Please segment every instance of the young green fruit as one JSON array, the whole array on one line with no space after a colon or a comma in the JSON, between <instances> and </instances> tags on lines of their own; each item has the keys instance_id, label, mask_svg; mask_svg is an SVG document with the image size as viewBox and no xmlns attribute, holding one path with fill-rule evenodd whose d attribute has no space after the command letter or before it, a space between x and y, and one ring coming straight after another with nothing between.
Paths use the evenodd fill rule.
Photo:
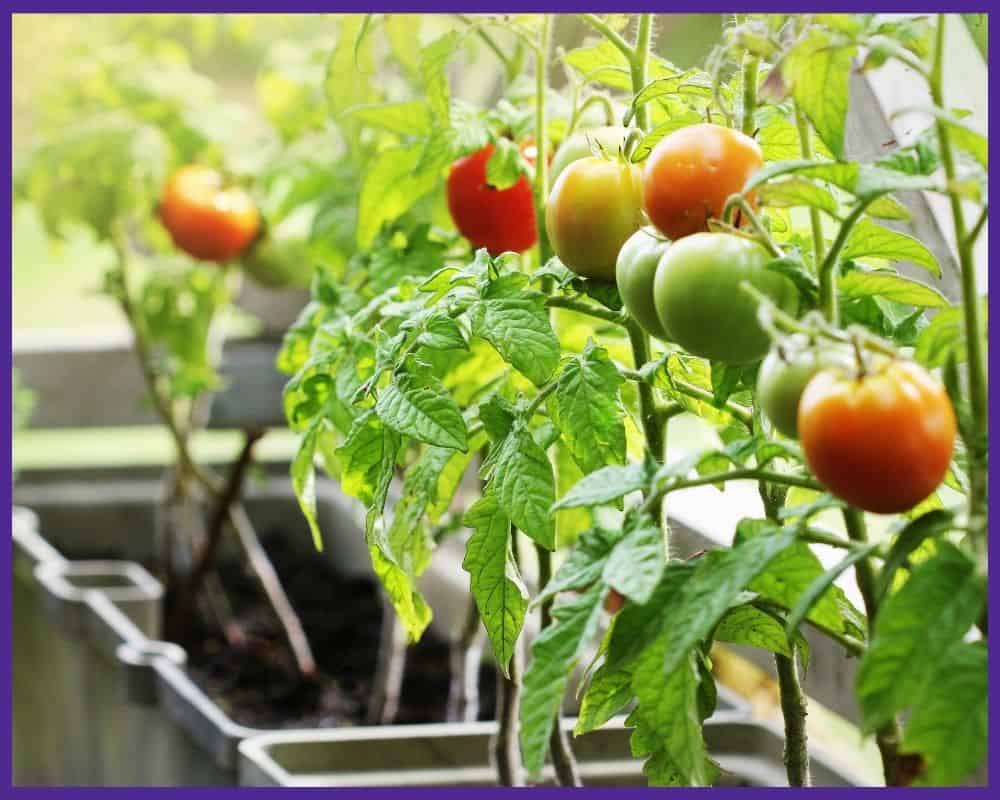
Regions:
<instances>
[{"instance_id":1,"label":"young green fruit","mask_svg":"<svg viewBox=\"0 0 1000 800\"><path fill-rule=\"evenodd\" d=\"M654 282L654 300L660 323L674 341L694 355L713 360L736 364L754 362L768 352L770 339L757 320L758 301L740 288L744 281L772 299L781 310L794 314L798 308L798 290L787 277L765 267L774 259L762 245L742 236L725 233L697 233L673 242L661 259Z\"/></svg>"},{"instance_id":2,"label":"young green fruit","mask_svg":"<svg viewBox=\"0 0 1000 800\"><path fill-rule=\"evenodd\" d=\"M632 235L621 248L616 262L616 280L620 296L626 309L650 335L665 341L669 340L669 336L661 323L656 311L654 299L654 283L657 267L670 243L654 230L648 227L641 229Z\"/></svg>"},{"instance_id":3,"label":"young green fruit","mask_svg":"<svg viewBox=\"0 0 1000 800\"><path fill-rule=\"evenodd\" d=\"M772 348L762 363L757 377L757 400L764 413L778 431L790 438L798 438L797 418L800 399L807 384L814 375L824 368L835 367L850 369L853 363L853 354L849 348L824 343L811 346L807 338L803 336L794 336Z\"/></svg>"}]
</instances>

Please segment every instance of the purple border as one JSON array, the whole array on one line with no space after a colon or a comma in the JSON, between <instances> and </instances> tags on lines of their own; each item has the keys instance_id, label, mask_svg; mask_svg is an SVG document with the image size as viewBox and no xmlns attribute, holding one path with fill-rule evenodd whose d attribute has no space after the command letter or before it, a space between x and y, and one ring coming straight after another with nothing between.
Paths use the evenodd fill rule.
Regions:
<instances>
[{"instance_id":1,"label":"purple border","mask_svg":"<svg viewBox=\"0 0 1000 800\"><path fill-rule=\"evenodd\" d=\"M44 798L105 797L112 793L127 798L141 790L144 796L176 796L208 800L253 794L290 797L302 790L274 788L167 788L156 789L60 788L12 788L11 717L11 625L3 630L0 675L2 685L0 717L9 721L0 730L0 793L20 798ZM516 0L500 2L441 0L426 3L413 0L326 3L286 0L281 13L350 11L495 12L553 12L625 10L608 0L603 2ZM224 12L268 12L274 6L261 2L211 2L210 9L189 0L126 3L95 0L57 0L53 2L9 4L8 12ZM854 0L803 1L755 0L750 9L734 0L701 0L688 6L698 13L746 12L871 12L873 3ZM505 789L337 789L337 797L364 799L404 796L429 800L446 793L457 798L496 796ZM896 12L989 12L988 2L908 0L892 10ZM10 370L3 371L7 389L2 397L3 411L0 427L8 452L8 467L2 477L5 504L10 505L12 492L11 411ZM783 796L834 797L877 791L880 797L912 795L913 789L855 788L783 789ZM1000 752L995 742L995 720L1000 709L996 691L990 691L990 725L989 772L995 774L1000 770ZM12 305L12 245L8 247L8 269L5 292L3 337L11 345ZM591 797L626 798L646 797L656 790L641 788L591 789L586 790ZM732 798L769 797L774 788L710 789L713 797ZM626 3L629 11L683 12L682 3L633 2ZM987 796L988 789L943 789L923 789L938 796ZM572 789L532 788L531 797L541 800L567 797ZM11 154L12 89L9 89L5 128L6 152ZM989 608L994 617L1000 604L1000 587L994 579L989 586ZM11 547L0 548L0 572L6 582L11 566ZM990 93L989 128L997 129L999 94ZM1 619L10 620L11 596L9 582L2 594ZM989 244L989 261L1000 264L1000 237L994 235ZM990 347L989 370L995 374L1000 367L1000 350ZM991 657L990 688L999 685L1000 665ZM11 13L4 14L5 43L11 43ZM988 52L995 64L1000 47L991 39ZM4 214L10 219L11 195L3 193ZM990 494L996 496L998 481L992 472L989 477ZM11 62L9 56L3 63L10 88ZM991 391L989 404L991 415L997 405L996 393ZM991 451L998 437L991 425L989 440ZM998 301L989 298L990 317L996 313ZM673 790L673 797L705 790ZM989 146L995 161L1000 146L995 141ZM11 163L9 156L4 166L9 186ZM989 528L991 539L995 537L996 526L991 516ZM995 191L997 181L990 177L990 189Z\"/></svg>"}]
</instances>

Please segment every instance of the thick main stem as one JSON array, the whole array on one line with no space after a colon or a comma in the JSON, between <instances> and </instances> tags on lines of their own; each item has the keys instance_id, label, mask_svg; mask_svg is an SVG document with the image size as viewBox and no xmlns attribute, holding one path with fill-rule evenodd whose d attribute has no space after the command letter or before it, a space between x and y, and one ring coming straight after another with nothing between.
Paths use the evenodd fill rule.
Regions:
<instances>
[{"instance_id":1,"label":"thick main stem","mask_svg":"<svg viewBox=\"0 0 1000 800\"><path fill-rule=\"evenodd\" d=\"M652 14L641 14L639 18L635 44L630 60L630 70L633 94L637 94L645 86L647 70L648 56L651 37L652 19ZM641 104L636 109L635 120L638 127L645 132L648 128L648 114L646 104Z\"/></svg>"},{"instance_id":2,"label":"thick main stem","mask_svg":"<svg viewBox=\"0 0 1000 800\"><path fill-rule=\"evenodd\" d=\"M779 686L781 706L784 719L785 735L784 761L789 785L793 787L805 787L811 785L811 781L806 729L807 702L801 687L796 660L796 652L794 644L790 656L775 653L775 662Z\"/></svg>"},{"instance_id":3,"label":"thick main stem","mask_svg":"<svg viewBox=\"0 0 1000 800\"><path fill-rule=\"evenodd\" d=\"M819 268L819 307L830 324L839 325L839 309L837 293L837 281L839 270L839 258L851 231L869 206L876 196L871 195L858 203L841 225L836 237Z\"/></svg>"},{"instance_id":4,"label":"thick main stem","mask_svg":"<svg viewBox=\"0 0 1000 800\"><path fill-rule=\"evenodd\" d=\"M523 671L522 644L522 636L515 640L507 675L497 666L497 706L498 734L493 743L493 750L499 785L506 787L525 786L524 768L520 750L518 725L519 718L521 679ZM519 565L518 529L512 525L510 529L512 556L515 563Z\"/></svg>"},{"instance_id":5,"label":"thick main stem","mask_svg":"<svg viewBox=\"0 0 1000 800\"><path fill-rule=\"evenodd\" d=\"M969 474L970 482L969 501L970 523L978 526L971 539L980 554L985 557L985 525L987 482L987 456L988 397L978 290L973 251L974 240L968 235L961 200L953 190L949 194L961 274L963 312L968 368L968 394L973 426L965 443L970 455ZM944 37L946 14L938 14L934 60L929 82L932 99L937 107L944 109L943 82ZM956 177L955 162L948 123L938 117L936 124L941 160L949 185Z\"/></svg>"},{"instance_id":6,"label":"thick main stem","mask_svg":"<svg viewBox=\"0 0 1000 800\"><path fill-rule=\"evenodd\" d=\"M535 125L536 159L535 163L534 192L538 246L539 266L545 264L552 254L547 234L545 209L548 190L548 158L546 96L548 82L549 56L552 34L552 15L543 15L539 37L539 49L536 59L535 77L536 81Z\"/></svg>"},{"instance_id":7,"label":"thick main stem","mask_svg":"<svg viewBox=\"0 0 1000 800\"><path fill-rule=\"evenodd\" d=\"M882 759L884 775L887 786L898 786L897 761L900 733L898 721L894 718L876 731L876 742ZM870 562L863 558L855 566L856 581L865 606L868 623L868 637L870 641L878 609L878 598L875 572ZM848 537L857 544L867 544L867 535L862 511L850 507L844 509L843 514Z\"/></svg>"},{"instance_id":8,"label":"thick main stem","mask_svg":"<svg viewBox=\"0 0 1000 800\"><path fill-rule=\"evenodd\" d=\"M479 716L479 700L478 679L483 647L483 628L481 624L478 608L474 598L470 596L467 603L466 616L458 636L451 644L450 655L451 680L446 715L448 721L474 722Z\"/></svg>"}]
</instances>

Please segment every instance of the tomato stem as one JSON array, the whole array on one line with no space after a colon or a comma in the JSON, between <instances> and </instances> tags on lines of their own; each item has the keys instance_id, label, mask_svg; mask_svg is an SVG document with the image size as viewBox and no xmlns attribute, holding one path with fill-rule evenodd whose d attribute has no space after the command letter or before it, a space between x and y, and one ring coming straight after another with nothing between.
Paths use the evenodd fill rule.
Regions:
<instances>
[{"instance_id":1,"label":"tomato stem","mask_svg":"<svg viewBox=\"0 0 1000 800\"><path fill-rule=\"evenodd\" d=\"M755 114L757 105L758 77L760 57L745 52L742 75L743 85L743 103L741 129L746 136L753 136L756 129L755 122Z\"/></svg>"},{"instance_id":2,"label":"tomato stem","mask_svg":"<svg viewBox=\"0 0 1000 800\"><path fill-rule=\"evenodd\" d=\"M949 196L961 275L963 313L968 366L968 392L973 424L971 434L966 436L965 442L969 455L969 507L970 523L978 522L978 532L970 537L981 558L986 556L985 512L988 453L988 401L979 298L973 250L973 244L986 219L985 206L972 232L967 233L962 201L956 193L949 191ZM929 78L929 87L934 104L944 110L943 82L944 38L946 14L938 14L934 58ZM950 131L946 122L938 116L935 122L942 165L949 185L956 178L956 169Z\"/></svg>"},{"instance_id":3,"label":"tomato stem","mask_svg":"<svg viewBox=\"0 0 1000 800\"><path fill-rule=\"evenodd\" d=\"M637 95L645 85L646 81L648 57L651 37L652 15L647 13L639 16L638 26L635 45L630 58L630 65L633 93ZM635 116L636 124L643 132L647 132L649 124L646 104L640 104L636 109Z\"/></svg>"},{"instance_id":4,"label":"tomato stem","mask_svg":"<svg viewBox=\"0 0 1000 800\"><path fill-rule=\"evenodd\" d=\"M789 786L794 787L807 787L811 785L811 780L806 728L807 702L803 692L798 672L797 659L797 649L793 641L790 647L790 655L774 654L785 732L784 759Z\"/></svg>"},{"instance_id":5,"label":"tomato stem","mask_svg":"<svg viewBox=\"0 0 1000 800\"><path fill-rule=\"evenodd\" d=\"M780 258L785 255L770 235L760 219L744 196L740 194L733 194L727 200L723 209L722 220L728 224L734 210L737 209L749 220L752 227L762 243L775 258Z\"/></svg>"},{"instance_id":6,"label":"tomato stem","mask_svg":"<svg viewBox=\"0 0 1000 800\"><path fill-rule=\"evenodd\" d=\"M809 214L813 245L814 269L818 270L824 258L824 242L821 219L819 209L810 206ZM808 161L814 158L810 131L807 119L798 104L794 103L794 116L799 139L801 156Z\"/></svg>"},{"instance_id":7,"label":"tomato stem","mask_svg":"<svg viewBox=\"0 0 1000 800\"><path fill-rule=\"evenodd\" d=\"M535 121L535 137L537 152L535 166L534 188L538 247L538 266L544 265L551 256L551 250L547 235L545 206L548 192L548 148L546 102L546 92L548 84L549 52L551 47L552 29L552 15L545 14L542 18L535 69L536 84Z\"/></svg>"},{"instance_id":8,"label":"tomato stem","mask_svg":"<svg viewBox=\"0 0 1000 800\"><path fill-rule=\"evenodd\" d=\"M839 270L839 258L851 231L870 205L878 195L872 194L860 200L841 225L833 244L819 267L819 304L828 322L834 325L839 324L839 308L837 294L837 281Z\"/></svg>"},{"instance_id":9,"label":"tomato stem","mask_svg":"<svg viewBox=\"0 0 1000 800\"><path fill-rule=\"evenodd\" d=\"M876 731L876 741L882 760L885 779L887 787L897 785L897 771L896 766L900 736L900 728L897 720L893 718ZM871 561L862 559L854 565L856 581L864 603L868 622L868 640L871 641L874 624L878 611L878 598L876 577ZM858 545L866 546L868 539L863 513L858 509L851 507L844 507L843 516L847 533L851 541Z\"/></svg>"}]
</instances>

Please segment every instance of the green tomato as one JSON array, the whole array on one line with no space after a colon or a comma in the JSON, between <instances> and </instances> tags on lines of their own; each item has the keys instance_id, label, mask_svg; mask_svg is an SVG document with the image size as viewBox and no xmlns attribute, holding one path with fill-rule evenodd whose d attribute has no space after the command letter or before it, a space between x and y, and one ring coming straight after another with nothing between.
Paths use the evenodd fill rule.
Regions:
<instances>
[{"instance_id":1,"label":"green tomato","mask_svg":"<svg viewBox=\"0 0 1000 800\"><path fill-rule=\"evenodd\" d=\"M767 353L771 341L757 320L757 301L739 288L744 280L772 299L783 311L795 314L798 308L798 294L795 285L786 277L765 267L774 259L762 245L742 236L725 233L697 233L673 242L660 261L654 283L654 301L661 324L674 341L694 355L713 360L737 364L756 361Z\"/></svg>"},{"instance_id":2,"label":"green tomato","mask_svg":"<svg viewBox=\"0 0 1000 800\"><path fill-rule=\"evenodd\" d=\"M555 153L549 168L550 186L554 186L557 179L567 166L579 159L593 155L591 141L598 142L608 156L614 158L626 141L632 129L619 126L605 126L576 132L563 141Z\"/></svg>"},{"instance_id":3,"label":"green tomato","mask_svg":"<svg viewBox=\"0 0 1000 800\"><path fill-rule=\"evenodd\" d=\"M762 410L778 431L791 438L798 438L798 414L799 402L806 385L816 373L825 368L838 367L850 370L853 364L853 354L849 348L824 343L812 347L805 336L794 336L772 348L762 363L757 377L757 400Z\"/></svg>"},{"instance_id":4,"label":"green tomato","mask_svg":"<svg viewBox=\"0 0 1000 800\"><path fill-rule=\"evenodd\" d=\"M584 277L607 281L615 281L615 268L619 252L625 241L643 225L641 171L637 165L593 157L578 159L564 170L553 187L546 208L546 227L553 250L567 268Z\"/></svg>"},{"instance_id":5,"label":"green tomato","mask_svg":"<svg viewBox=\"0 0 1000 800\"><path fill-rule=\"evenodd\" d=\"M314 259L309 248L309 236L315 211L314 206L306 205L296 209L272 228L268 229L265 235L245 253L241 261L242 270L256 282L268 288L281 288L290 286L309 287L313 273Z\"/></svg>"},{"instance_id":6,"label":"green tomato","mask_svg":"<svg viewBox=\"0 0 1000 800\"><path fill-rule=\"evenodd\" d=\"M632 235L621 248L616 262L616 279L619 292L626 309L639 323L647 333L661 340L669 341L669 336L661 324L655 308L653 287L658 264L670 243L651 228L643 228Z\"/></svg>"}]
</instances>

